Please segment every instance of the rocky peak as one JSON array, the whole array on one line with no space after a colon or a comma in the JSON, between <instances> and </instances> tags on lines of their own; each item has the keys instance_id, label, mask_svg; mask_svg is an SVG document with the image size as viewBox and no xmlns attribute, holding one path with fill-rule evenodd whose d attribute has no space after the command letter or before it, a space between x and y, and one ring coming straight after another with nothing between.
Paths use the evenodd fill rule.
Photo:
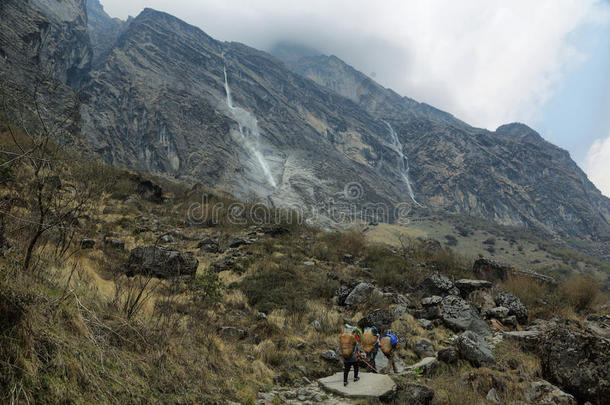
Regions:
<instances>
[{"instance_id":1,"label":"rocky peak","mask_svg":"<svg viewBox=\"0 0 610 405\"><path fill-rule=\"evenodd\" d=\"M4 56L4 62L0 67L13 81L31 81L31 76L41 71L49 72L53 77L66 84L77 86L83 81L90 68L92 54L87 29L87 17L84 0L32 0L27 2L18 0L7 0L0 3L0 13L2 17L0 35L0 54Z\"/></svg>"},{"instance_id":2,"label":"rocky peak","mask_svg":"<svg viewBox=\"0 0 610 405\"><path fill-rule=\"evenodd\" d=\"M93 49L93 65L96 66L105 57L128 24L120 19L110 17L105 11L99 0L87 0L88 29Z\"/></svg>"},{"instance_id":3,"label":"rocky peak","mask_svg":"<svg viewBox=\"0 0 610 405\"><path fill-rule=\"evenodd\" d=\"M521 124L508 124L493 132L475 128L434 107L400 96L334 56L309 55L282 63L276 57L244 45L217 41L199 29L165 13L147 8L128 24L109 18L97 1L89 0L90 30L96 46L96 64L85 87L87 99L81 110L84 132L94 149L108 161L225 189L240 197L255 196L272 204L325 209L329 201L350 200L346 185L358 184L356 204L384 203L387 209L384 220L393 220L396 204L407 202L432 209L477 216L505 224L539 228L554 235L600 238L610 233L610 200L600 193L564 151L543 140L538 133ZM73 85L86 76L90 55L83 0L17 2L12 0L0 6L11 19L3 19L0 48L5 60L17 60L21 47L36 50L40 64L52 57L57 76ZM40 46L43 31L56 32L50 37L57 45ZM120 34L107 35L111 27L123 27ZM72 26L60 18L76 17ZM51 6L68 7L59 13Z\"/></svg>"}]
</instances>

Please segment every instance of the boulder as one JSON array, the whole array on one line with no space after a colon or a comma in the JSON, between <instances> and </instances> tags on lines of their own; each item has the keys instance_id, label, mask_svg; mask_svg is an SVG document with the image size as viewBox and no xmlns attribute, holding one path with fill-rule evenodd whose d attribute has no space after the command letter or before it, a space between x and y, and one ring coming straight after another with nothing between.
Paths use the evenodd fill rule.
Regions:
<instances>
[{"instance_id":1,"label":"boulder","mask_svg":"<svg viewBox=\"0 0 610 405\"><path fill-rule=\"evenodd\" d=\"M484 311L483 314L485 318L491 318L502 319L508 316L508 315L510 311L508 308L499 306L501 307L496 307Z\"/></svg>"},{"instance_id":2,"label":"boulder","mask_svg":"<svg viewBox=\"0 0 610 405\"><path fill-rule=\"evenodd\" d=\"M447 347L449 348L444 348L438 351L438 353L437 357L439 360L448 364L451 364L456 363L459 357L458 351L453 347Z\"/></svg>"},{"instance_id":3,"label":"boulder","mask_svg":"<svg viewBox=\"0 0 610 405\"><path fill-rule=\"evenodd\" d=\"M342 285L336 289L334 294L337 298L337 304L341 306L344 306L347 298L353 289L345 285Z\"/></svg>"},{"instance_id":4,"label":"boulder","mask_svg":"<svg viewBox=\"0 0 610 405\"><path fill-rule=\"evenodd\" d=\"M213 239L209 237L207 237L203 239L197 244L197 248L199 248L201 253L218 253L219 251L219 244Z\"/></svg>"},{"instance_id":5,"label":"boulder","mask_svg":"<svg viewBox=\"0 0 610 405\"><path fill-rule=\"evenodd\" d=\"M160 236L159 241L161 243L170 244L175 243L175 240L173 236L168 234L167 234Z\"/></svg>"},{"instance_id":6,"label":"boulder","mask_svg":"<svg viewBox=\"0 0 610 405\"><path fill-rule=\"evenodd\" d=\"M429 341L425 339L419 339L414 346L413 350L418 357L421 358L430 357L434 357L435 355L434 345Z\"/></svg>"},{"instance_id":7,"label":"boulder","mask_svg":"<svg viewBox=\"0 0 610 405\"><path fill-rule=\"evenodd\" d=\"M475 290L469 294L467 300L471 302L478 308L483 311L496 307L495 301L489 291L483 290Z\"/></svg>"},{"instance_id":8,"label":"boulder","mask_svg":"<svg viewBox=\"0 0 610 405\"><path fill-rule=\"evenodd\" d=\"M363 282L357 285L348 295L345 300L345 305L350 306L359 304L369 299L371 295L376 289L372 284ZM378 293L381 294L381 292Z\"/></svg>"},{"instance_id":9,"label":"boulder","mask_svg":"<svg viewBox=\"0 0 610 405\"><path fill-rule=\"evenodd\" d=\"M527 322L528 314L527 309L517 297L511 293L507 292L500 292L495 298L495 302L497 306L501 307L505 307L509 309L509 315L513 315L517 317L518 322L523 324Z\"/></svg>"},{"instance_id":10,"label":"boulder","mask_svg":"<svg viewBox=\"0 0 610 405\"><path fill-rule=\"evenodd\" d=\"M422 309L413 311L413 315L415 318L422 319L433 320L438 318L440 313L440 310L438 306L427 306Z\"/></svg>"},{"instance_id":11,"label":"boulder","mask_svg":"<svg viewBox=\"0 0 610 405\"><path fill-rule=\"evenodd\" d=\"M434 325L432 321L425 319L418 319L418 322L423 329L430 330L434 328Z\"/></svg>"},{"instance_id":12,"label":"boulder","mask_svg":"<svg viewBox=\"0 0 610 405\"><path fill-rule=\"evenodd\" d=\"M599 316L591 315L586 318L585 322L585 326L588 332L592 333L605 338L610 339L610 315L603 315Z\"/></svg>"},{"instance_id":13,"label":"boulder","mask_svg":"<svg viewBox=\"0 0 610 405\"><path fill-rule=\"evenodd\" d=\"M461 279L455 282L455 286L459 289L463 297L467 297L471 293L476 290L483 290L488 289L492 287L492 283L486 280L466 279Z\"/></svg>"},{"instance_id":14,"label":"boulder","mask_svg":"<svg viewBox=\"0 0 610 405\"><path fill-rule=\"evenodd\" d=\"M487 336L491 334L489 327L479 315L476 309L471 306L468 302L457 296L450 295L443 298L440 308L439 316L443 321L447 327L457 332L468 331L473 331L478 334L483 336Z\"/></svg>"},{"instance_id":15,"label":"boulder","mask_svg":"<svg viewBox=\"0 0 610 405\"><path fill-rule=\"evenodd\" d=\"M474 262L473 268L473 272L474 276L478 279L486 280L494 283L498 281L505 281L510 273L511 269L510 267L504 266L497 263L488 259L480 258Z\"/></svg>"},{"instance_id":16,"label":"boulder","mask_svg":"<svg viewBox=\"0 0 610 405\"><path fill-rule=\"evenodd\" d=\"M421 300L421 305L424 307L439 305L442 301L442 297L434 295L435 296L432 296L426 297Z\"/></svg>"},{"instance_id":17,"label":"boulder","mask_svg":"<svg viewBox=\"0 0 610 405\"><path fill-rule=\"evenodd\" d=\"M495 359L491 350L484 338L471 331L466 331L457 338L457 347L461 357L469 361L473 366L478 367L485 365L491 365L495 363Z\"/></svg>"},{"instance_id":18,"label":"boulder","mask_svg":"<svg viewBox=\"0 0 610 405\"><path fill-rule=\"evenodd\" d=\"M521 331L503 332L503 337L508 338L520 341L524 341L531 338L531 339L535 339L539 338L542 334L542 332L538 330L524 330L526 331Z\"/></svg>"},{"instance_id":19,"label":"boulder","mask_svg":"<svg viewBox=\"0 0 610 405\"><path fill-rule=\"evenodd\" d=\"M376 327L381 334L388 329L389 329L391 325L395 318L393 312L389 310L381 309L376 309L365 316L358 321L358 327L362 329L369 327Z\"/></svg>"},{"instance_id":20,"label":"boulder","mask_svg":"<svg viewBox=\"0 0 610 405\"><path fill-rule=\"evenodd\" d=\"M262 227L258 230L262 233L274 237L290 233L290 231L287 227L276 225L278 226L272 226Z\"/></svg>"},{"instance_id":21,"label":"boulder","mask_svg":"<svg viewBox=\"0 0 610 405\"><path fill-rule=\"evenodd\" d=\"M95 245L96 241L92 239L86 238L81 240L81 249L85 250L88 249L93 249Z\"/></svg>"},{"instance_id":22,"label":"boulder","mask_svg":"<svg viewBox=\"0 0 610 405\"><path fill-rule=\"evenodd\" d=\"M141 246L133 249L130 255L127 267L127 275L134 275L138 274L147 275L159 278L169 278L181 276L195 276L199 262L191 252L181 252L167 248L158 246Z\"/></svg>"},{"instance_id":23,"label":"boulder","mask_svg":"<svg viewBox=\"0 0 610 405\"><path fill-rule=\"evenodd\" d=\"M553 404L562 405L577 405L575 397L562 391L557 387L546 381L542 380L543 381L532 382L525 393L525 397L528 402L534 404L555 405Z\"/></svg>"},{"instance_id":24,"label":"boulder","mask_svg":"<svg viewBox=\"0 0 610 405\"><path fill-rule=\"evenodd\" d=\"M124 250L125 248L125 243L126 242L115 239L104 239L104 246L108 248L119 250Z\"/></svg>"},{"instance_id":25,"label":"boulder","mask_svg":"<svg viewBox=\"0 0 610 405\"><path fill-rule=\"evenodd\" d=\"M486 399L491 402L494 403L499 404L500 402L500 398L496 389L495 388L491 388L488 392L486 396Z\"/></svg>"},{"instance_id":26,"label":"boulder","mask_svg":"<svg viewBox=\"0 0 610 405\"><path fill-rule=\"evenodd\" d=\"M508 316L502 319L503 324L510 327L515 328L519 327L518 326L518 322L516 316L512 315L510 316Z\"/></svg>"},{"instance_id":27,"label":"boulder","mask_svg":"<svg viewBox=\"0 0 610 405\"><path fill-rule=\"evenodd\" d=\"M221 327L219 331L220 335L226 338L238 340L243 339L247 336L247 332L241 329L240 329L233 327L225 326L227 327Z\"/></svg>"},{"instance_id":28,"label":"boulder","mask_svg":"<svg viewBox=\"0 0 610 405\"><path fill-rule=\"evenodd\" d=\"M610 396L610 340L596 335L588 331L583 332L572 330L564 324L559 324L545 333L541 338L539 347L543 377L547 380L573 395L580 404L588 400L594 404L603 404Z\"/></svg>"},{"instance_id":29,"label":"boulder","mask_svg":"<svg viewBox=\"0 0 610 405\"><path fill-rule=\"evenodd\" d=\"M244 245L250 244L250 241L247 239L242 237L238 237L236 236L229 240L227 244L229 248L237 248Z\"/></svg>"},{"instance_id":30,"label":"boulder","mask_svg":"<svg viewBox=\"0 0 610 405\"><path fill-rule=\"evenodd\" d=\"M393 292L385 292L384 290L383 294L383 298L388 302L392 304L395 304L407 306L412 306L412 304L410 300L405 296L404 295Z\"/></svg>"},{"instance_id":31,"label":"boulder","mask_svg":"<svg viewBox=\"0 0 610 405\"><path fill-rule=\"evenodd\" d=\"M342 262L348 264L354 264L355 259L354 259L353 255L349 254L344 254L342 258Z\"/></svg>"},{"instance_id":32,"label":"boulder","mask_svg":"<svg viewBox=\"0 0 610 405\"><path fill-rule=\"evenodd\" d=\"M145 180L137 176L133 179L137 182L137 192L142 198L155 203L163 203L163 191L161 187L153 183L149 180Z\"/></svg>"},{"instance_id":33,"label":"boulder","mask_svg":"<svg viewBox=\"0 0 610 405\"><path fill-rule=\"evenodd\" d=\"M420 284L420 288L424 295L425 296L431 296L436 295L440 296L453 295L459 295L459 291L451 281L446 277L439 274L434 274L424 279Z\"/></svg>"},{"instance_id":34,"label":"boulder","mask_svg":"<svg viewBox=\"0 0 610 405\"><path fill-rule=\"evenodd\" d=\"M477 260L476 260L473 266L473 273L475 277L495 283L498 281L506 281L509 277L514 276L526 277L531 279L536 282L554 285L558 282L552 277L548 276L529 270L518 270L513 267L500 264L488 259L482 258Z\"/></svg>"},{"instance_id":35,"label":"boulder","mask_svg":"<svg viewBox=\"0 0 610 405\"><path fill-rule=\"evenodd\" d=\"M415 383L408 382L401 385L400 389L402 394L400 399L404 399L406 404L421 405L427 405L431 404L434 398L435 392L432 388L427 387L427 386Z\"/></svg>"},{"instance_id":36,"label":"boulder","mask_svg":"<svg viewBox=\"0 0 610 405\"><path fill-rule=\"evenodd\" d=\"M324 359L324 360L332 363L339 362L339 357L335 351L333 350L328 350L321 354L321 358Z\"/></svg>"}]
</instances>

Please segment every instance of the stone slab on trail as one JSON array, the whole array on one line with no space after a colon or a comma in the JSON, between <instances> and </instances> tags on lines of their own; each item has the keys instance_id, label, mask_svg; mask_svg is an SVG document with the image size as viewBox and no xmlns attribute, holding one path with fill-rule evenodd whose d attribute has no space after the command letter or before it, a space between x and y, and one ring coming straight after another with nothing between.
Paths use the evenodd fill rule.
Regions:
<instances>
[{"instance_id":1,"label":"stone slab on trail","mask_svg":"<svg viewBox=\"0 0 610 405\"><path fill-rule=\"evenodd\" d=\"M340 372L333 375L318 380L319 384L326 390L332 393L349 398L381 398L390 397L396 392L396 385L391 378L387 375L371 373L359 373L360 380L356 382L353 381L353 374L350 373L348 386L343 386L343 373Z\"/></svg>"}]
</instances>

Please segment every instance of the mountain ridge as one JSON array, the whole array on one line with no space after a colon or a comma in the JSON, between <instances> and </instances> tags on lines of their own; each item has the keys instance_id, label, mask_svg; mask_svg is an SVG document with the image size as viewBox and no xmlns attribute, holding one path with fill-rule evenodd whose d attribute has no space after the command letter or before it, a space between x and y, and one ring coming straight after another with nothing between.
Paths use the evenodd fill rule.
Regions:
<instances>
[{"instance_id":1,"label":"mountain ridge","mask_svg":"<svg viewBox=\"0 0 610 405\"><path fill-rule=\"evenodd\" d=\"M383 204L391 208L409 202L415 211L420 203L432 209L482 217L502 224L541 228L551 234L605 240L610 233L610 200L601 194L565 151L543 140L535 131L519 124L506 124L494 132L471 127L452 115L386 89L336 57L312 56L286 63L265 52L238 43L217 41L200 29L166 13L147 8L134 19L125 24L110 47L101 32L89 36L91 43L83 40L83 48L105 46L109 50L88 71L85 83L71 83L85 93L80 116L85 137L104 160L222 188L242 198L254 197L276 206L299 206L327 215L328 203L338 197L341 204L356 204L358 213L368 204ZM90 32L116 26L95 0L90 0ZM358 183L360 200L347 199L347 186ZM226 88L231 90L237 110L228 106ZM235 112L245 115L250 126L245 127ZM274 180L264 180L265 164ZM386 220L397 220L393 212Z\"/></svg>"}]
</instances>

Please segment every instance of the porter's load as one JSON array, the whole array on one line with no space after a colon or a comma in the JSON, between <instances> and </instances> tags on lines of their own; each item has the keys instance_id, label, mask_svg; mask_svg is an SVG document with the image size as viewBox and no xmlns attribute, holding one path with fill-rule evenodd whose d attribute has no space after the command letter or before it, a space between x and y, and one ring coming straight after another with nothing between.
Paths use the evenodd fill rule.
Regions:
<instances>
[{"instance_id":1,"label":"porter's load","mask_svg":"<svg viewBox=\"0 0 610 405\"><path fill-rule=\"evenodd\" d=\"M389 333L380 338L380 346L382 351L385 355L389 355L398 345L399 343L397 337L393 334L389 334Z\"/></svg>"},{"instance_id":2,"label":"porter's load","mask_svg":"<svg viewBox=\"0 0 610 405\"><path fill-rule=\"evenodd\" d=\"M376 345L378 341L378 336L376 328L366 328L362 336L362 348L364 352L368 355L374 350Z\"/></svg>"},{"instance_id":3,"label":"porter's load","mask_svg":"<svg viewBox=\"0 0 610 405\"><path fill-rule=\"evenodd\" d=\"M353 328L348 325L347 324L345 329L339 338L340 342L341 353L345 359L350 357L353 353L359 338L359 334L357 328Z\"/></svg>"}]
</instances>

